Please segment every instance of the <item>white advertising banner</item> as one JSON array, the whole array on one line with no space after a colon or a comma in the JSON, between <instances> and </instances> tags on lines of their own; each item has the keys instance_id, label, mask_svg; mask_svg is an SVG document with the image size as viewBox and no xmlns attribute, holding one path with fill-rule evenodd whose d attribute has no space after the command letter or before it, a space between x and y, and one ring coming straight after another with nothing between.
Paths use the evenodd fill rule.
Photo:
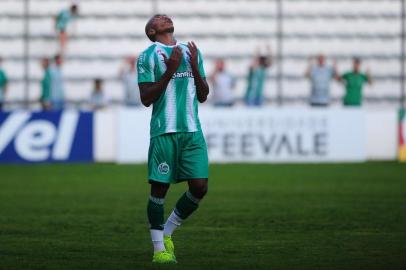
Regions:
<instances>
[{"instance_id":1,"label":"white advertising banner","mask_svg":"<svg viewBox=\"0 0 406 270\"><path fill-rule=\"evenodd\" d=\"M358 110L280 109L265 109L259 110L242 109L237 111L222 110L206 111L200 115L209 149L209 157L212 162L315 162L360 161L366 160L365 126L364 113Z\"/></svg>"},{"instance_id":2,"label":"white advertising banner","mask_svg":"<svg viewBox=\"0 0 406 270\"><path fill-rule=\"evenodd\" d=\"M359 109L253 109L247 108L223 109L203 108L199 114L203 130L209 150L209 158L210 162L224 163L229 162L339 162L366 161L366 129L365 113ZM122 163L143 162L147 161L149 141L149 125L150 111L144 109L136 110L124 109L119 111L118 118L118 132L117 139L118 145L117 160Z\"/></svg>"},{"instance_id":3,"label":"white advertising banner","mask_svg":"<svg viewBox=\"0 0 406 270\"><path fill-rule=\"evenodd\" d=\"M120 108L117 112L117 128L116 143L117 147L116 156L117 163L142 163L147 161L150 136L149 138L149 125L151 113L151 110L143 108L136 109L124 108Z\"/></svg>"},{"instance_id":4,"label":"white advertising banner","mask_svg":"<svg viewBox=\"0 0 406 270\"><path fill-rule=\"evenodd\" d=\"M366 130L367 134L366 138L367 144L367 160L394 160L397 158L398 142L399 133L398 130L398 113L395 109L390 110L368 111L366 115Z\"/></svg>"},{"instance_id":5,"label":"white advertising banner","mask_svg":"<svg viewBox=\"0 0 406 270\"><path fill-rule=\"evenodd\" d=\"M116 145L117 125L116 123L117 117L116 113L114 109L108 109L104 110L99 110L94 113L94 130L93 134L94 150L94 159L98 162L114 162L116 158Z\"/></svg>"}]
</instances>

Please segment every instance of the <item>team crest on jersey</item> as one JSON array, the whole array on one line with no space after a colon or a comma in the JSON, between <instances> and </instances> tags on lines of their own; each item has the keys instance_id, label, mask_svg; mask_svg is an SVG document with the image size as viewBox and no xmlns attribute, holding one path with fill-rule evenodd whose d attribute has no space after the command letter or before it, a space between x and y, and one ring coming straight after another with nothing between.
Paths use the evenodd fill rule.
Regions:
<instances>
[{"instance_id":1,"label":"team crest on jersey","mask_svg":"<svg viewBox=\"0 0 406 270\"><path fill-rule=\"evenodd\" d=\"M158 172L161 174L168 174L170 169L169 166L166 162L163 162L159 164L158 167Z\"/></svg>"}]
</instances>

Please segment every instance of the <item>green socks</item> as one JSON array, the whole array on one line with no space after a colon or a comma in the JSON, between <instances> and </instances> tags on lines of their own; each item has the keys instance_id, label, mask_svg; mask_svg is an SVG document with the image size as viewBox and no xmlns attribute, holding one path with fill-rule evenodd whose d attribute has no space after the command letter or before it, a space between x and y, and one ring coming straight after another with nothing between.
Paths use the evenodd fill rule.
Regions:
<instances>
[{"instance_id":1,"label":"green socks","mask_svg":"<svg viewBox=\"0 0 406 270\"><path fill-rule=\"evenodd\" d=\"M156 244L158 246L154 250L160 250L163 235L163 231L165 228L165 235L171 235L176 228L198 208L199 202L200 200L192 195L188 190L181 197L176 204L175 209L169 217L165 225L164 224L164 199L150 196L148 203L147 209L147 213L150 226L151 234L153 240L154 248Z\"/></svg>"},{"instance_id":2,"label":"green socks","mask_svg":"<svg viewBox=\"0 0 406 270\"><path fill-rule=\"evenodd\" d=\"M198 205L200 200L192 195L189 191L186 191L178 201L177 203L174 211L178 217L179 216L183 220L190 216L198 207Z\"/></svg>"},{"instance_id":3,"label":"green socks","mask_svg":"<svg viewBox=\"0 0 406 270\"><path fill-rule=\"evenodd\" d=\"M147 207L147 213L150 226L150 229L155 230L163 230L164 228L164 199L162 198L158 198L150 196Z\"/></svg>"}]
</instances>

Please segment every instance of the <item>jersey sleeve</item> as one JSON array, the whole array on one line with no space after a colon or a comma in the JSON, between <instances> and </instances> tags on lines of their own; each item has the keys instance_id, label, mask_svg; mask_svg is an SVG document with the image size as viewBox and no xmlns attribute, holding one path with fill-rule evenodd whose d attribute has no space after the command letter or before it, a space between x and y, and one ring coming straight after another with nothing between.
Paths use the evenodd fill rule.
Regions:
<instances>
[{"instance_id":1,"label":"jersey sleeve","mask_svg":"<svg viewBox=\"0 0 406 270\"><path fill-rule=\"evenodd\" d=\"M205 78L206 76L204 68L204 64L203 57L200 50L198 48L198 66L199 72L201 76L201 77Z\"/></svg>"},{"instance_id":2,"label":"jersey sleeve","mask_svg":"<svg viewBox=\"0 0 406 270\"><path fill-rule=\"evenodd\" d=\"M142 53L139 57L137 63L137 65L138 83L151 82L155 82L154 69L154 62L150 59L152 56L145 53Z\"/></svg>"}]
</instances>

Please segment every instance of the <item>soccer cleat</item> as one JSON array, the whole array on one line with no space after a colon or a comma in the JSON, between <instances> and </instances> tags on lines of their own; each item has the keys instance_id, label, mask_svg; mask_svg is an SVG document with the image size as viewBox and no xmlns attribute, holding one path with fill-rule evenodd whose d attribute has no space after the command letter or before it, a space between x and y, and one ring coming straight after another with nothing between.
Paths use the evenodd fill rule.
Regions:
<instances>
[{"instance_id":1,"label":"soccer cleat","mask_svg":"<svg viewBox=\"0 0 406 270\"><path fill-rule=\"evenodd\" d=\"M176 260L172 254L166 251L162 251L154 253L152 262L154 263L165 264L176 263Z\"/></svg>"},{"instance_id":2,"label":"soccer cleat","mask_svg":"<svg viewBox=\"0 0 406 270\"><path fill-rule=\"evenodd\" d=\"M174 246L173 242L171 238L171 236L164 236L164 243L166 251L172 255L175 260L176 260L176 257L174 251Z\"/></svg>"}]
</instances>

